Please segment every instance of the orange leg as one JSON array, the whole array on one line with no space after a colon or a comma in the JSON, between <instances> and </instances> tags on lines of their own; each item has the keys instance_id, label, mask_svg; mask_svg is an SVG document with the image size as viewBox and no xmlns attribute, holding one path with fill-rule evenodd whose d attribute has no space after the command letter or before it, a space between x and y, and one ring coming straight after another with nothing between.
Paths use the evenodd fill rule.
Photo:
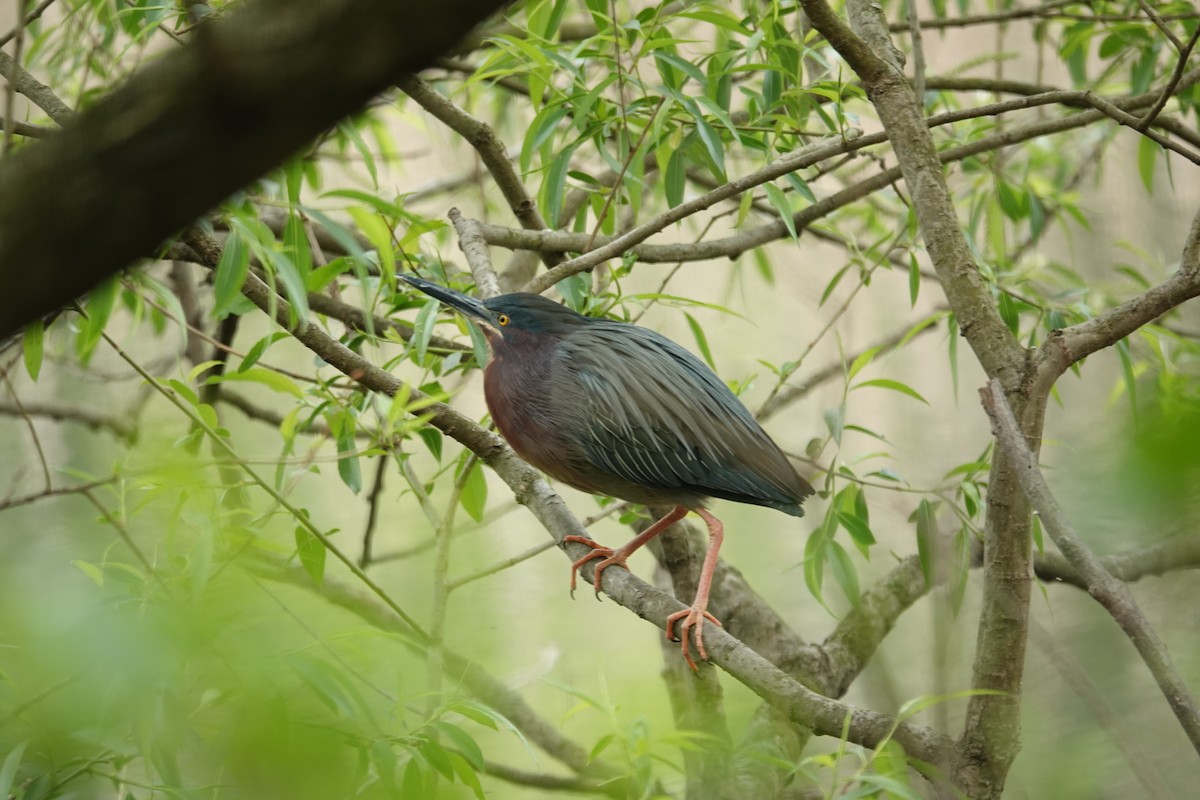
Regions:
<instances>
[{"instance_id":1,"label":"orange leg","mask_svg":"<svg viewBox=\"0 0 1200 800\"><path fill-rule=\"evenodd\" d=\"M672 641L680 641L684 657L691 668L697 671L697 666L692 658L689 647L688 632L691 631L701 658L707 661L708 657L703 640L703 627L706 620L721 625L719 621L706 611L713 574L717 563L719 550L723 540L723 524L714 516L703 508L698 508L694 511L704 520L709 529L710 541L702 569L694 602L689 609L671 614L666 620L666 636ZM674 634L674 625L682 618L678 639Z\"/></svg>"},{"instance_id":2,"label":"orange leg","mask_svg":"<svg viewBox=\"0 0 1200 800\"><path fill-rule=\"evenodd\" d=\"M610 548L604 547L587 537L571 535L563 537L563 542L571 542L580 543L593 548L592 552L577 560L572 564L570 586L572 597L575 591L577 573L581 566L595 558L604 558L594 569L594 590L598 600L601 590L601 578L603 570L612 565L618 565L627 569L626 560L629 556L668 527L686 516L688 509L681 505L677 505L666 515L651 525L643 532L615 551Z\"/></svg>"}]
</instances>

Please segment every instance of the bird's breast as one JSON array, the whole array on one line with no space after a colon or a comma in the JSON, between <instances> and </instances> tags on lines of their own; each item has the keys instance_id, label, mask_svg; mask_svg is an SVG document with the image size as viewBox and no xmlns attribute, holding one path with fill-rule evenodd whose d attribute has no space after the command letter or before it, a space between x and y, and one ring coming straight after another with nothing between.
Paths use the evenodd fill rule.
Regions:
<instances>
[{"instance_id":1,"label":"bird's breast","mask_svg":"<svg viewBox=\"0 0 1200 800\"><path fill-rule=\"evenodd\" d=\"M549 348L543 346L526 349L496 347L485 371L484 387L486 401L494 423L502 436L522 459L555 478L574 484L576 477L568 464L570 444L558 429L556 422L559 416L554 406L554 394L550 376L550 361L554 354Z\"/></svg>"}]
</instances>

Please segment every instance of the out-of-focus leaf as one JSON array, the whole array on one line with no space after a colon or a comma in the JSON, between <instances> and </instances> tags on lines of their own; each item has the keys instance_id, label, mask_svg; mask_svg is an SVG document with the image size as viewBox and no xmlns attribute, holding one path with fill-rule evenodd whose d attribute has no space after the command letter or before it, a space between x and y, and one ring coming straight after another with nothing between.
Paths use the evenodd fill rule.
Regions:
<instances>
[{"instance_id":1,"label":"out-of-focus leaf","mask_svg":"<svg viewBox=\"0 0 1200 800\"><path fill-rule=\"evenodd\" d=\"M239 232L232 230L226 240L214 277L214 305L213 314L218 320L227 316L235 299L239 297L249 271L249 251Z\"/></svg>"},{"instance_id":2,"label":"out-of-focus leaf","mask_svg":"<svg viewBox=\"0 0 1200 800\"><path fill-rule=\"evenodd\" d=\"M87 319L76 340L77 355L82 363L86 366L103 334L115 304L120 285L118 277L114 276L104 280L89 294L86 306Z\"/></svg>"},{"instance_id":3,"label":"out-of-focus leaf","mask_svg":"<svg viewBox=\"0 0 1200 800\"><path fill-rule=\"evenodd\" d=\"M928 405L928 403L918 392L902 382L891 379L881 378L864 381L851 388L855 389L874 387L886 389L904 394Z\"/></svg>"},{"instance_id":4,"label":"out-of-focus leaf","mask_svg":"<svg viewBox=\"0 0 1200 800\"><path fill-rule=\"evenodd\" d=\"M716 367L705 332L700 325L691 314L685 313L685 317L702 355L709 367L715 371Z\"/></svg>"},{"instance_id":5,"label":"out-of-focus leaf","mask_svg":"<svg viewBox=\"0 0 1200 800\"><path fill-rule=\"evenodd\" d=\"M290 395L296 398L302 398L304 394L297 384L289 377L278 372L261 367L251 367L247 369L211 376L204 382L210 384L230 382L249 382L258 383L278 392Z\"/></svg>"},{"instance_id":6,"label":"out-of-focus leaf","mask_svg":"<svg viewBox=\"0 0 1200 800\"><path fill-rule=\"evenodd\" d=\"M921 500L915 513L918 553L922 569L927 585L932 586L935 578L935 560L937 556L937 527L935 509L929 500Z\"/></svg>"},{"instance_id":7,"label":"out-of-focus leaf","mask_svg":"<svg viewBox=\"0 0 1200 800\"><path fill-rule=\"evenodd\" d=\"M1139 175L1148 193L1153 191L1155 168L1161 148L1158 144L1148 137L1140 137L1137 155L1137 162Z\"/></svg>"},{"instance_id":8,"label":"out-of-focus leaf","mask_svg":"<svg viewBox=\"0 0 1200 800\"><path fill-rule=\"evenodd\" d=\"M11 792L17 771L22 761L27 742L20 742L7 755L0 769L0 797L8 797Z\"/></svg>"},{"instance_id":9,"label":"out-of-focus leaf","mask_svg":"<svg viewBox=\"0 0 1200 800\"><path fill-rule=\"evenodd\" d=\"M44 324L42 320L38 319L26 327L23 336L23 358L26 369L31 379L37 382L43 358Z\"/></svg>"},{"instance_id":10,"label":"out-of-focus leaf","mask_svg":"<svg viewBox=\"0 0 1200 800\"><path fill-rule=\"evenodd\" d=\"M327 552L323 543L306 528L298 525L295 529L295 542L299 559L304 569L316 585L320 586L323 581Z\"/></svg>"},{"instance_id":11,"label":"out-of-focus leaf","mask_svg":"<svg viewBox=\"0 0 1200 800\"><path fill-rule=\"evenodd\" d=\"M343 482L356 494L360 493L362 485L361 469L354 432L353 420L346 414L338 432L337 440L338 458L338 472Z\"/></svg>"},{"instance_id":12,"label":"out-of-focus leaf","mask_svg":"<svg viewBox=\"0 0 1200 800\"><path fill-rule=\"evenodd\" d=\"M476 460L472 464L469 472L464 479L460 496L460 501L463 508L476 522L481 521L486 507L487 495L487 482L480 462Z\"/></svg>"},{"instance_id":13,"label":"out-of-focus leaf","mask_svg":"<svg viewBox=\"0 0 1200 800\"><path fill-rule=\"evenodd\" d=\"M772 183L765 183L764 189L768 199L772 205L779 212L780 217L793 240L798 238L792 211L787 197L783 190Z\"/></svg>"}]
</instances>

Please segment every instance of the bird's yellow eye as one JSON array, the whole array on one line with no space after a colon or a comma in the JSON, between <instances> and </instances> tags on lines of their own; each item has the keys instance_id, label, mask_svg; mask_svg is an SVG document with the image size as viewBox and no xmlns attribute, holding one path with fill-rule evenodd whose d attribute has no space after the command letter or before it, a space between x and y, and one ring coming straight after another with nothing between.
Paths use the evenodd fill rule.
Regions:
<instances>
[{"instance_id":1,"label":"bird's yellow eye","mask_svg":"<svg viewBox=\"0 0 1200 800\"><path fill-rule=\"evenodd\" d=\"M497 322L498 322L500 326L506 326L510 323L510 319L508 315L504 314L500 314L497 318Z\"/></svg>"}]
</instances>

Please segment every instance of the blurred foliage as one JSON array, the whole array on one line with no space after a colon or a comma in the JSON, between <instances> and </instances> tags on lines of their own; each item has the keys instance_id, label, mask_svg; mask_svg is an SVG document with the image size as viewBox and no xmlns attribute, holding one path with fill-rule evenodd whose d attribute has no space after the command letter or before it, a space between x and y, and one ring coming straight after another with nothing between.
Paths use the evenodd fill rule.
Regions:
<instances>
[{"instance_id":1,"label":"blurred foliage","mask_svg":"<svg viewBox=\"0 0 1200 800\"><path fill-rule=\"evenodd\" d=\"M515 723L475 696L439 659L438 638L467 643L485 666L512 645L496 628L522 615L483 603L459 614L449 609L453 590L509 571L530 554L487 548L512 504L475 458L423 423L428 403L454 396L487 359L479 332L397 286L396 273L410 270L469 290L444 213L458 190L506 225L510 215L492 181L478 179L469 146L429 136L464 173L440 187L412 187L403 167L412 150L402 126L434 127L394 91L222 205L204 224L223 237L223 257L211 276L197 269L201 315L157 262L108 281L59 319L27 329L19 355L0 362L8 393L27 399L48 394L96 407L114 369L143 371L103 429L119 435L103 446L65 433L48 449L28 433L48 430L19 408L5 420L13 490L0 506L8 556L0 563L0 798L526 797L533 789L496 780L505 762L562 777ZM791 359L758 358L754 371L724 376L749 403L783 403L817 367L810 357L858 299L887 290L899 335L852 353L837 339L831 391L816 396L804 459L822 493L794 580L835 616L859 606L889 549L918 554L927 579L948 575L947 604L956 613L968 597L971 554L980 541L992 450L981 433L962 458L936 453L937 482L916 479L921 454L897 452L898 424L876 422L872 396L944 414L974 404L960 385L959 323L938 296L904 191L860 189L890 156L885 144L792 172L676 228L685 246L783 222L782 247L757 247L725 265L726 297L717 302L677 275L691 252L648 290L634 256L558 283L560 296L578 312L636 322L650 309L679 324L703 359L720 368L723 325L737 319L747 287L779 293L796 247L818 236L842 253L808 292L826 325L811 342L789 341ZM431 73L438 90L493 126L548 227L599 237L627 230L730 180L759 170L820 137L852 137L877 125L861 88L789 2L614 3L607 0L525 0L469 54L470 71ZM1174 162L1144 137L1130 157L1113 147L1115 124L1094 124L1058 138L994 141L1017 124L985 112L933 129L939 149L983 145L949 166L966 234L1000 315L1021 341L1035 346L1051 331L1094 317L1173 272L1173 259L1126 242L1105 263L1071 264L1042 253L1042 240L1099 237L1091 188L1101 167L1129 172L1152 201L1175 196ZM595 772L560 778L575 790L635 798L683 795L681 752L733 759L741 775L769 770L821 797L921 797L925 787L894 741L872 754L837 740L795 761L766 752L760 741L725 742L665 720L657 685L621 685L608 697L543 670L535 678L547 724L581 741ZM1135 507L1143 526L1184 535L1200 517L1200 405L1195 324L1169 315L1095 359L1112 359L1108 416L1137 434L1092 444L1123 453L1121 502ZM86 109L145 61L193 36L198 16L222 14L227 7L143 0L63 0L26 28L23 62L74 108ZM1151 91L1169 81L1178 55L1136 2L1051 3L1030 25L1032 39L972 52L951 71L994 70L1035 54L1060 65L1070 86L1116 96ZM257 268L293 312L430 396L376 397L299 348L240 293ZM1127 784L1090 767L1099 760L1122 776L1118 749L1084 719L1068 733L1069 754L1028 753L1031 796L1125 797ZM395 557L434 553L430 562L396 568L377 593L353 567L386 561L339 525L378 504L385 475ZM903 373L892 357L936 329L939 380ZM929 117L992 102L992 93L930 89L923 100ZM1012 3L933 2L930 19L1013 10ZM377 612L421 625L390 627L329 598L349 585ZM1200 107L1200 82L1181 89L1165 111L1194 129ZM1180 2L1153 5L1185 41L1198 25L1192 5ZM218 320L241 324L229 354L211 349ZM210 359L185 360L191 323ZM337 314L313 311L314 296L343 303ZM901 712L928 688L904 686ZM451 555L451 540L471 534L474 547ZM731 694L730 707L744 713L757 701ZM798 228L797 218L822 203L830 208ZM636 512L599 500L628 525ZM232 404L258 422L230 422ZM899 22L903 4L891 0L883 10Z\"/></svg>"}]
</instances>

